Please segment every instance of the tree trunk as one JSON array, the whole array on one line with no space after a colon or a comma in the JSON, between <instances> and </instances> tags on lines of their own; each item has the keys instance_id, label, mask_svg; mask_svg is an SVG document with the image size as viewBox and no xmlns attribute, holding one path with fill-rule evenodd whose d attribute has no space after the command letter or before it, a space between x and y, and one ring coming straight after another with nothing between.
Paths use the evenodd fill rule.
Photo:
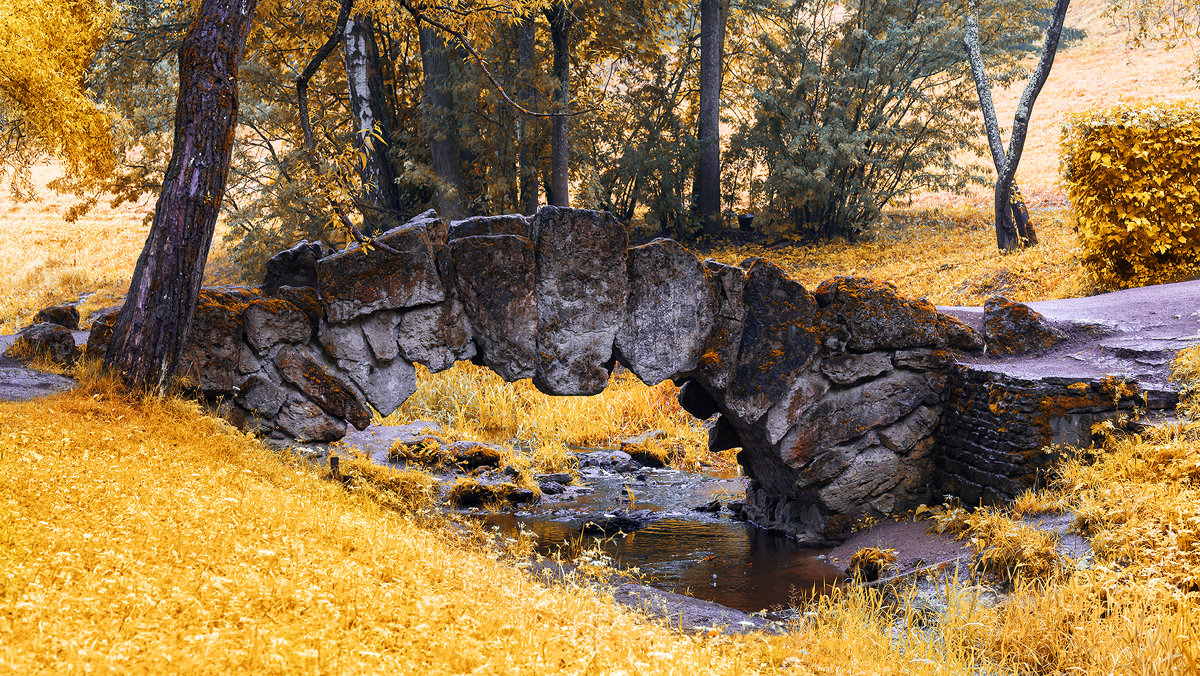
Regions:
<instances>
[{"instance_id":1,"label":"tree trunk","mask_svg":"<svg viewBox=\"0 0 1200 676\"><path fill-rule=\"evenodd\" d=\"M557 113L552 119L551 158L551 193L548 200L550 204L558 206L569 206L569 171L568 108L570 97L569 59L570 53L569 35L570 21L569 12L564 1L557 3L549 13L553 51L553 73L558 86L556 94L557 105Z\"/></svg>"},{"instance_id":2,"label":"tree trunk","mask_svg":"<svg viewBox=\"0 0 1200 676\"><path fill-rule=\"evenodd\" d=\"M977 21L972 7L964 40L980 100L991 150L998 174L994 195L995 218L998 248L1008 251L1037 243L1036 234L1029 220L1028 211L1015 184L1015 174L1021 157L1033 106L1047 78L1053 63L1070 0L1056 0L1038 64L1018 103L1008 150L1005 154L1000 140L997 120L981 55Z\"/></svg>"},{"instance_id":3,"label":"tree trunk","mask_svg":"<svg viewBox=\"0 0 1200 676\"><path fill-rule=\"evenodd\" d=\"M989 81L982 58L976 18L972 15L967 18L964 43L976 88L990 151L998 177L1006 160L999 128L998 119L991 94ZM1020 195L1019 188L1014 182L1011 189L1009 212L996 220L996 227L998 248L1009 251L1017 246L1033 246L1039 243L1027 207Z\"/></svg>"},{"instance_id":4,"label":"tree trunk","mask_svg":"<svg viewBox=\"0 0 1200 676\"><path fill-rule=\"evenodd\" d=\"M440 216L448 221L464 218L460 169L461 154L459 150L453 96L448 87L450 72L446 46L444 40L436 29L423 24L418 29L423 71L423 110L434 171L442 183L437 192Z\"/></svg>"},{"instance_id":5,"label":"tree trunk","mask_svg":"<svg viewBox=\"0 0 1200 676\"><path fill-rule=\"evenodd\" d=\"M347 77L350 108L354 119L356 147L366 155L359 171L363 186L360 208L364 217L363 230L365 235L373 235L387 228L386 222L395 218L404 220L397 187L395 169L387 154L387 144L390 137L390 129L373 19L370 14L358 14L348 20L343 31L343 54Z\"/></svg>"},{"instance_id":6,"label":"tree trunk","mask_svg":"<svg viewBox=\"0 0 1200 676\"><path fill-rule=\"evenodd\" d=\"M704 233L708 235L716 234L721 229L720 142L719 118L726 8L721 0L700 0L700 50L699 103L697 134L700 146L696 162L693 189L693 204Z\"/></svg>"},{"instance_id":7,"label":"tree trunk","mask_svg":"<svg viewBox=\"0 0 1200 676\"><path fill-rule=\"evenodd\" d=\"M105 355L104 370L120 373L128 387L163 393L173 377L192 322L207 257L226 183L238 112L237 72L258 0L202 0L195 19L179 47L179 91L174 127L174 144L148 238L136 265L127 295Z\"/></svg>"},{"instance_id":8,"label":"tree trunk","mask_svg":"<svg viewBox=\"0 0 1200 676\"><path fill-rule=\"evenodd\" d=\"M539 204L538 174L536 166L537 151L534 145L536 136L534 128L535 119L524 115L518 115L516 120L518 141L519 211L530 216L536 212ZM533 16L528 16L517 26L518 36L518 94L521 104L528 109L536 108L536 90L533 85L533 81L536 65L536 29Z\"/></svg>"}]
</instances>

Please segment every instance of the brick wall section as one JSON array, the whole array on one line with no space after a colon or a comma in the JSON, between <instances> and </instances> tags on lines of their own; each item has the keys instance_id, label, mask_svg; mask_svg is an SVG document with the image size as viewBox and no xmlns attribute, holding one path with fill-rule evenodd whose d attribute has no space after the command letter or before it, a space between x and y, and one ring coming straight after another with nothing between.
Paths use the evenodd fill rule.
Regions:
<instances>
[{"instance_id":1,"label":"brick wall section","mask_svg":"<svg viewBox=\"0 0 1200 676\"><path fill-rule=\"evenodd\" d=\"M941 494L957 495L966 505L993 504L1010 500L1026 489L1046 484L1047 471L1061 455L1057 444L1088 445L1091 425L1132 409L1142 396L1138 383L1113 377L1084 380L1065 378L1024 379L970 365L958 365L950 372L943 395L944 409L941 425L936 435L938 475L933 479Z\"/></svg>"}]
</instances>

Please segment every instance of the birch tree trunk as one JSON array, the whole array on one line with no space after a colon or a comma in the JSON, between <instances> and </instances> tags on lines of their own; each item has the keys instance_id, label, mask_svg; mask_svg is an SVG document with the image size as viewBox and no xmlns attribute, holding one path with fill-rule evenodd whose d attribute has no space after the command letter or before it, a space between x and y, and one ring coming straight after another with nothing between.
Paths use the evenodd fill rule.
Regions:
<instances>
[{"instance_id":1,"label":"birch tree trunk","mask_svg":"<svg viewBox=\"0 0 1200 676\"><path fill-rule=\"evenodd\" d=\"M203 0L179 50L179 91L175 118L172 156L165 173L150 232L136 267L104 360L104 371L119 373L129 387L163 393L172 380L193 319L205 265L225 189L238 112L238 70L258 0Z\"/></svg>"},{"instance_id":2,"label":"birch tree trunk","mask_svg":"<svg viewBox=\"0 0 1200 676\"><path fill-rule=\"evenodd\" d=\"M1056 0L1038 64L1019 101L1014 117L1014 122L1007 154L1003 148L997 118L981 53L978 24L973 6L968 17L964 41L979 97L990 148L997 171L997 180L994 193L995 222L998 248L1008 251L1037 243L1036 234L1030 222L1027 209L1015 183L1015 175L1022 153L1034 104L1051 70L1070 0Z\"/></svg>"},{"instance_id":3,"label":"birch tree trunk","mask_svg":"<svg viewBox=\"0 0 1200 676\"><path fill-rule=\"evenodd\" d=\"M693 188L693 204L704 234L715 235L721 228L721 180L719 114L723 59L723 47L727 7L722 0L700 0L700 44L699 105L697 125L697 137L701 145L696 161Z\"/></svg>"},{"instance_id":4,"label":"birch tree trunk","mask_svg":"<svg viewBox=\"0 0 1200 676\"><path fill-rule=\"evenodd\" d=\"M363 184L360 208L364 217L364 234L373 235L388 227L371 227L375 224L382 226L392 219L404 220L397 187L395 169L387 154L387 139L391 138L379 54L371 14L357 14L348 20L343 30L343 54L348 83L349 104L355 125L355 144L365 157L360 173Z\"/></svg>"},{"instance_id":5,"label":"birch tree trunk","mask_svg":"<svg viewBox=\"0 0 1200 676\"><path fill-rule=\"evenodd\" d=\"M423 71L423 109L434 171L443 183L437 192L440 215L447 220L456 220L465 216L461 194L462 184L459 165L461 158L457 140L457 123L455 118L453 97L447 86L449 78L449 66L445 41L436 29L423 24L418 29Z\"/></svg>"}]
</instances>

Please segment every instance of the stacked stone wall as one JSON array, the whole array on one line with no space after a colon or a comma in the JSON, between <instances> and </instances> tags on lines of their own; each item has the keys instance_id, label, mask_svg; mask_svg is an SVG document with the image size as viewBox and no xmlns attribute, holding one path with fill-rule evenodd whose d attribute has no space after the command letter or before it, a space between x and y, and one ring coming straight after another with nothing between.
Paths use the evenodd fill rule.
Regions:
<instances>
[{"instance_id":1,"label":"stacked stone wall","mask_svg":"<svg viewBox=\"0 0 1200 676\"><path fill-rule=\"evenodd\" d=\"M948 375L943 396L943 416L937 433L936 484L941 493L957 496L967 505L994 504L1012 500L1025 490L1045 485L1050 478L1048 472L1060 460L1063 445L1082 447L1090 443L1092 425L1130 410L1142 400L1138 384L1113 377L1083 380L1051 377L1040 379L1017 378L993 370L958 364Z\"/></svg>"}]
</instances>

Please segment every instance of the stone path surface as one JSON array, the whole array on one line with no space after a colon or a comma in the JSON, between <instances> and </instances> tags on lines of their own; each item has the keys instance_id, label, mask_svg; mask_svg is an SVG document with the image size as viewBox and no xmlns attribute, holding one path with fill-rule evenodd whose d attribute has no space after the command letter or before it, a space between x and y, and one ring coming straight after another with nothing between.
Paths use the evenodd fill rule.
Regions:
<instances>
[{"instance_id":1,"label":"stone path surface","mask_svg":"<svg viewBox=\"0 0 1200 676\"><path fill-rule=\"evenodd\" d=\"M14 335L0 336L0 401L26 401L72 388L76 384L73 379L60 375L33 369L1 355L16 340ZM87 331L74 332L77 343L86 342Z\"/></svg>"},{"instance_id":2,"label":"stone path surface","mask_svg":"<svg viewBox=\"0 0 1200 676\"><path fill-rule=\"evenodd\" d=\"M1115 375L1136 378L1149 395L1153 406L1156 397L1174 399L1174 387L1169 383L1170 363L1180 349L1200 343L1200 280L1124 290L1088 297L1026 303L1069 335L1067 340L1047 353L996 360L985 355L964 362L1015 377L1040 378L1055 376L1082 378ZM978 307L938 307L940 311L953 315L982 332L983 309Z\"/></svg>"}]
</instances>

